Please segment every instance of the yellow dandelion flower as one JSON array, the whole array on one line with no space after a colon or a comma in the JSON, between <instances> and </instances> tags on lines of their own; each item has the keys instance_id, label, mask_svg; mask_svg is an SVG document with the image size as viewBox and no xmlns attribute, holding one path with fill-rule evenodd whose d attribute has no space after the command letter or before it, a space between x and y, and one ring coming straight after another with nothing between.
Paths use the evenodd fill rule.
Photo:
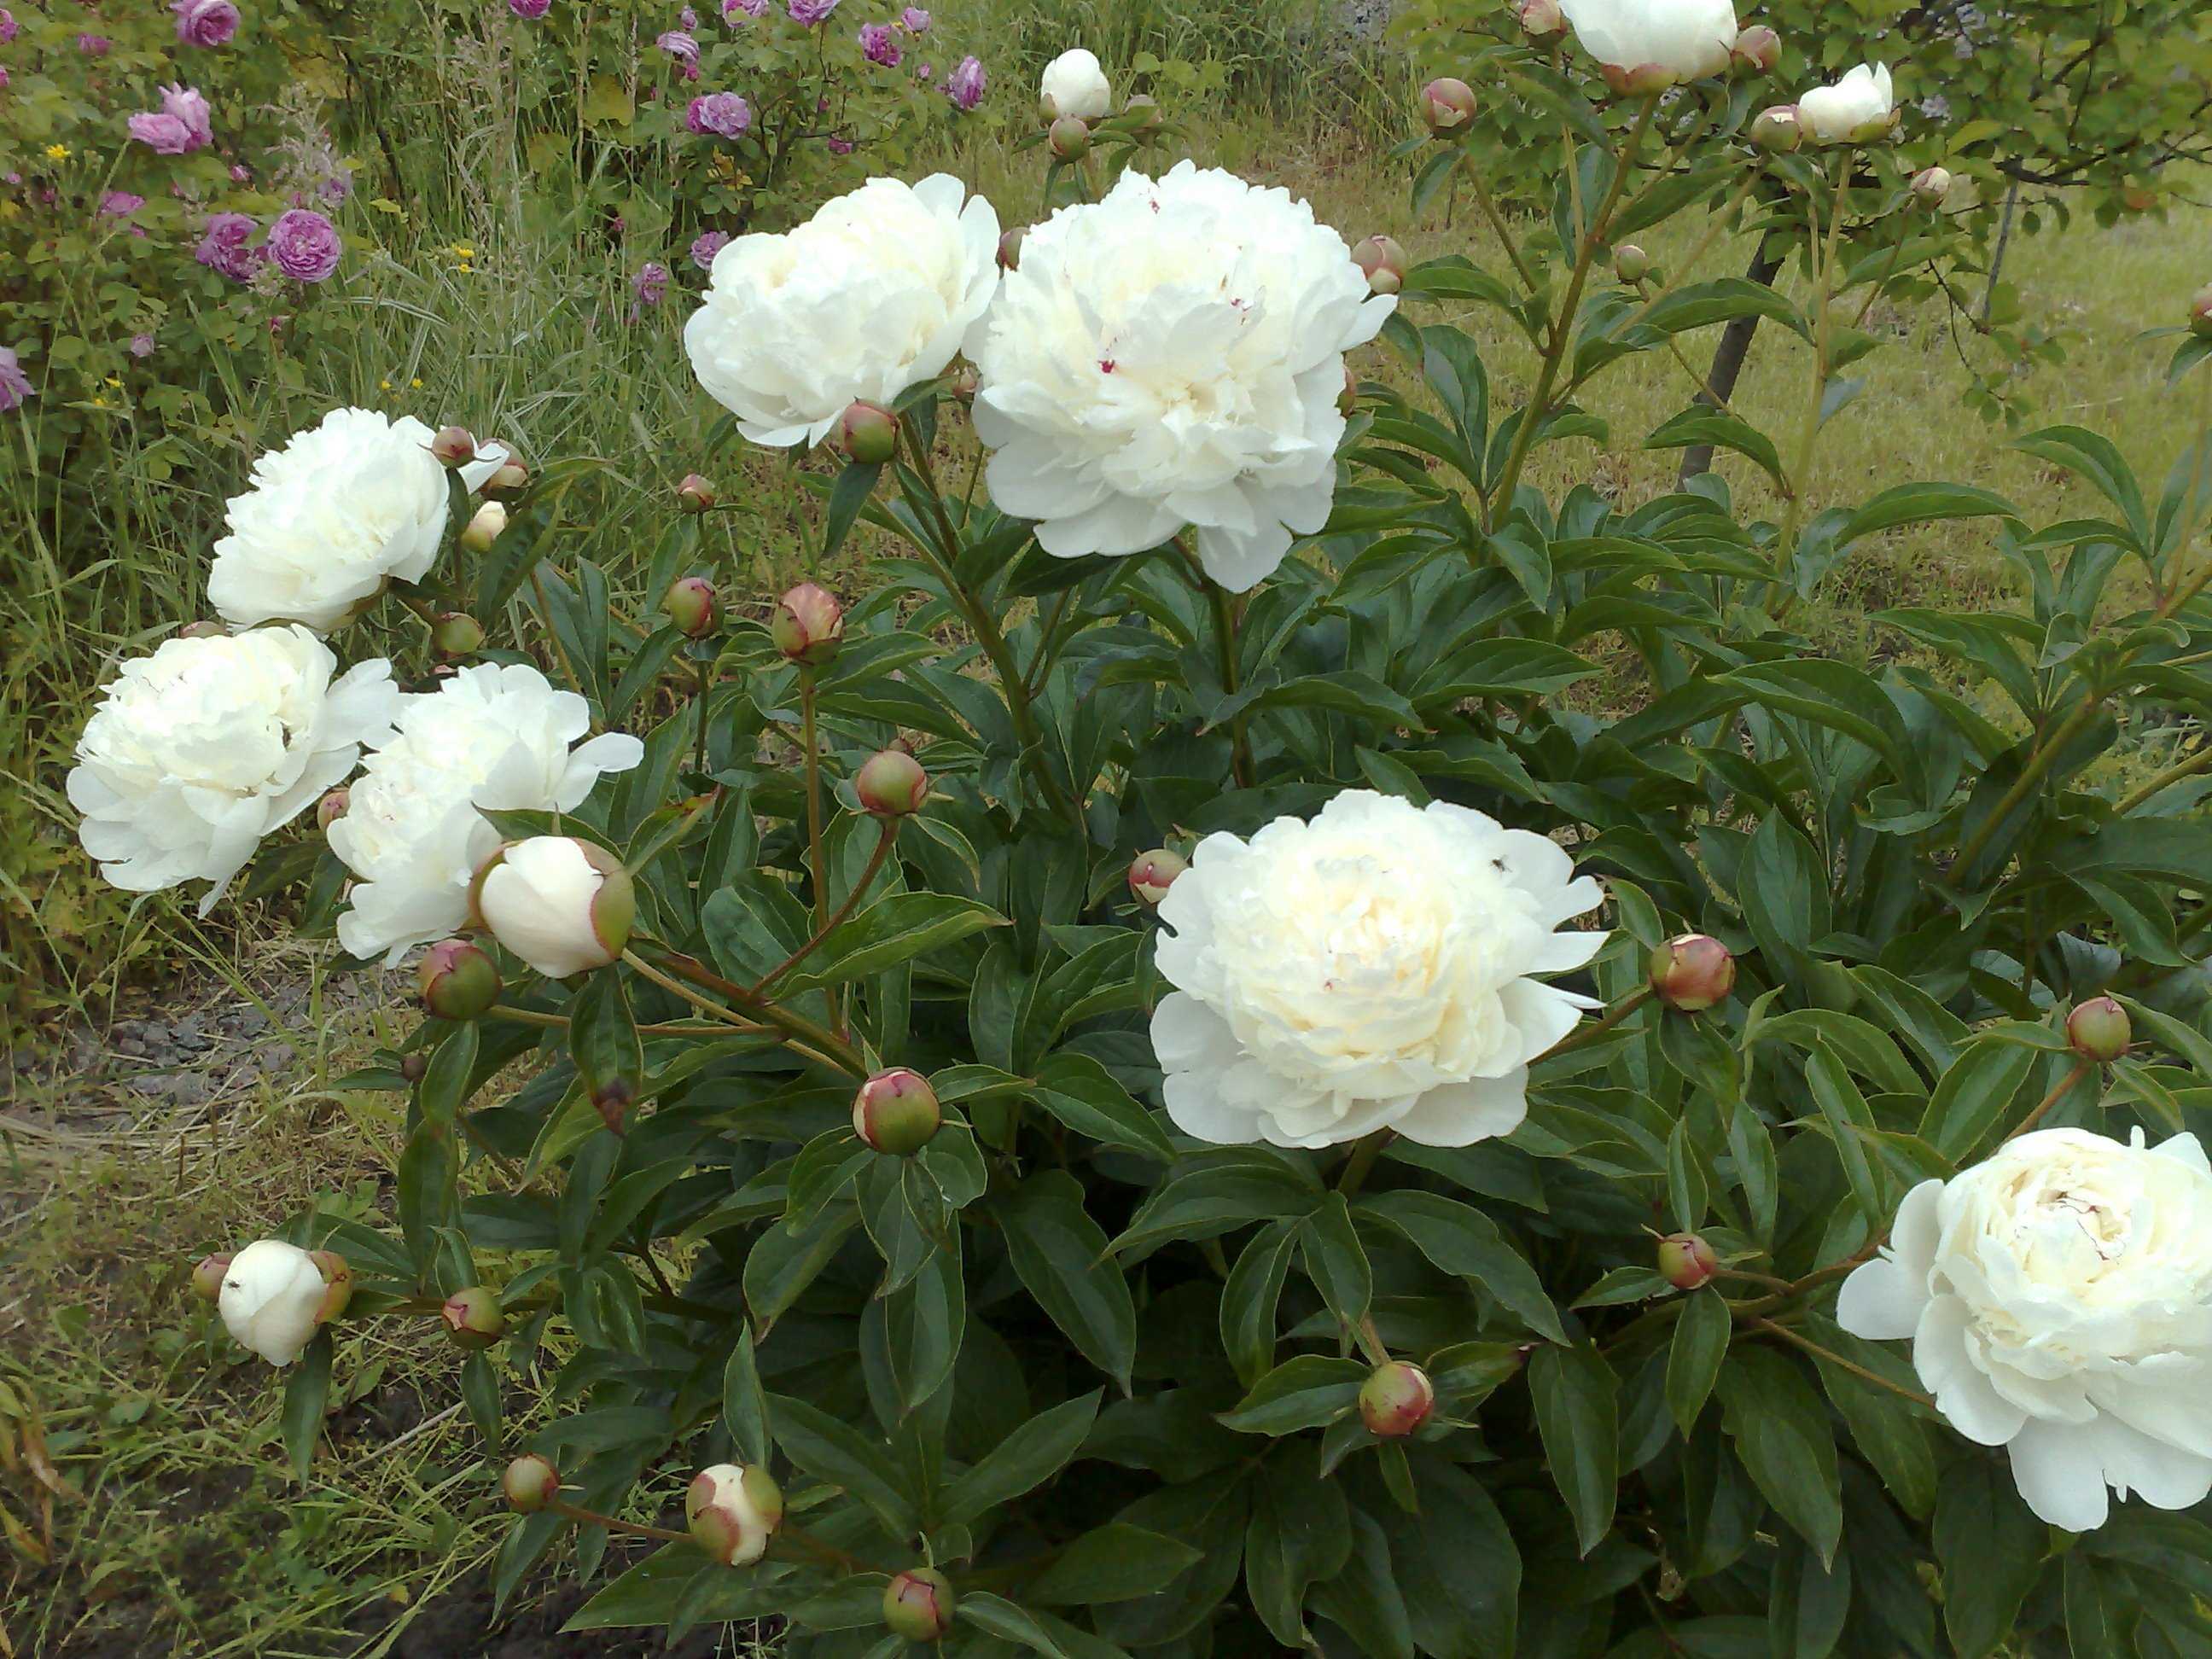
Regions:
<instances>
[{"instance_id":1,"label":"yellow dandelion flower","mask_svg":"<svg viewBox=\"0 0 2212 1659\"><path fill-rule=\"evenodd\" d=\"M45 155L50 160L57 161L65 161L70 158L72 152L67 145L57 143L46 147Z\"/></svg>"},{"instance_id":2,"label":"yellow dandelion flower","mask_svg":"<svg viewBox=\"0 0 2212 1659\"><path fill-rule=\"evenodd\" d=\"M415 378L410 380L410 385L412 389L421 389L424 382L419 378Z\"/></svg>"},{"instance_id":3,"label":"yellow dandelion flower","mask_svg":"<svg viewBox=\"0 0 2212 1659\"><path fill-rule=\"evenodd\" d=\"M392 382L388 379L380 379L379 384L380 391L388 392L392 389Z\"/></svg>"}]
</instances>

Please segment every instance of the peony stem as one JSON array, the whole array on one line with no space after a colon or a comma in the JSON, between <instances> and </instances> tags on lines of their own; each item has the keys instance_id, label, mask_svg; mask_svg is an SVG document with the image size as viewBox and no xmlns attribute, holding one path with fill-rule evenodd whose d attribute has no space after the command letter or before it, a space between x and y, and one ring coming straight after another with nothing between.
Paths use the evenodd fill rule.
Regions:
<instances>
[{"instance_id":1,"label":"peony stem","mask_svg":"<svg viewBox=\"0 0 2212 1659\"><path fill-rule=\"evenodd\" d=\"M1963 872L1968 869L2014 811L2037 787L2068 744L2093 720L2100 707L2100 696L2092 694L2048 739L2039 743L2020 776L1969 838L1963 843L1945 877L1946 884L1955 884Z\"/></svg>"},{"instance_id":2,"label":"peony stem","mask_svg":"<svg viewBox=\"0 0 2212 1659\"><path fill-rule=\"evenodd\" d=\"M622 960L645 978L719 1019L739 1029L757 1030L765 1026L783 1032L783 1045L817 1062L834 1066L856 1078L866 1078L868 1070L856 1051L843 1039L812 1020L768 1000L751 1001L746 988L716 975L696 960L664 946L669 967L684 978L679 979L647 962L633 950L624 951ZM745 1002L756 1018L749 1019L695 988L695 985Z\"/></svg>"},{"instance_id":3,"label":"peony stem","mask_svg":"<svg viewBox=\"0 0 2212 1659\"><path fill-rule=\"evenodd\" d=\"M1229 594L1211 579L1203 579L1212 613L1224 693L1233 700L1240 685L1237 623ZM1232 774L1239 787L1249 788L1253 786L1254 774L1248 726L1242 709L1231 715L1229 723L1232 744Z\"/></svg>"},{"instance_id":4,"label":"peony stem","mask_svg":"<svg viewBox=\"0 0 2212 1659\"><path fill-rule=\"evenodd\" d=\"M1854 150L1847 146L1840 152L1833 176L1829 222L1823 248L1817 197L1808 198L1812 215L1810 252L1814 259L1814 291L1815 360L1795 453L1788 476L1790 485L1784 520L1776 545L1780 561L1776 578L1784 589L1783 605L1786 608L1808 483L1808 474L1817 440L1831 355L1830 301L1839 234L1845 214L1848 187Z\"/></svg>"},{"instance_id":5,"label":"peony stem","mask_svg":"<svg viewBox=\"0 0 2212 1659\"><path fill-rule=\"evenodd\" d=\"M695 770L703 774L708 767L709 703L712 685L710 664L702 661L696 664L696 726L695 748Z\"/></svg>"},{"instance_id":6,"label":"peony stem","mask_svg":"<svg viewBox=\"0 0 2212 1659\"><path fill-rule=\"evenodd\" d=\"M1610 1008L1596 1021L1583 1025L1530 1063L1534 1064L1570 1053L1599 1040L1610 1032L1629 1016L1650 1000L1654 994L1650 987L1646 985L1632 993Z\"/></svg>"},{"instance_id":7,"label":"peony stem","mask_svg":"<svg viewBox=\"0 0 2212 1659\"><path fill-rule=\"evenodd\" d=\"M2006 1143L2033 1130L2058 1102L2094 1069L2094 1062L2085 1060L2078 1062L2019 1124L2004 1137Z\"/></svg>"},{"instance_id":8,"label":"peony stem","mask_svg":"<svg viewBox=\"0 0 2212 1659\"><path fill-rule=\"evenodd\" d=\"M1336 1192L1347 1199L1359 1191L1376 1161L1395 1137L1395 1132L1387 1127L1373 1132L1358 1141L1346 1163L1335 1186Z\"/></svg>"},{"instance_id":9,"label":"peony stem","mask_svg":"<svg viewBox=\"0 0 2212 1659\"><path fill-rule=\"evenodd\" d=\"M597 1526L611 1531L671 1541L684 1541L689 1537L687 1534L669 1529L623 1520L571 1504L556 1497L546 1500L546 1510L580 1523Z\"/></svg>"},{"instance_id":10,"label":"peony stem","mask_svg":"<svg viewBox=\"0 0 2212 1659\"><path fill-rule=\"evenodd\" d=\"M565 1030L571 1023L568 1016L498 1004L488 1010L485 1018ZM720 1036L726 1034L729 1028L725 1024L677 1023L639 1024L634 1028L641 1034L691 1036Z\"/></svg>"},{"instance_id":11,"label":"peony stem","mask_svg":"<svg viewBox=\"0 0 2212 1659\"><path fill-rule=\"evenodd\" d=\"M1496 234L1510 263L1532 296L1541 295L1543 288L1522 257L1507 223L1483 182L1479 168L1463 160L1459 171L1469 182L1479 207Z\"/></svg>"},{"instance_id":12,"label":"peony stem","mask_svg":"<svg viewBox=\"0 0 2212 1659\"><path fill-rule=\"evenodd\" d=\"M895 817L880 820L879 840L861 876L836 910L821 923L812 937L749 988L748 998L760 998L776 980L819 947L830 933L849 915L884 865L895 842L900 821Z\"/></svg>"},{"instance_id":13,"label":"peony stem","mask_svg":"<svg viewBox=\"0 0 2212 1659\"><path fill-rule=\"evenodd\" d=\"M801 665L799 671L805 765L805 787L808 836L808 859L813 889L812 897L817 936L827 933L830 926L830 898L826 873L815 672L810 665ZM836 989L829 992L829 1005L833 1024L842 1026L842 1001Z\"/></svg>"},{"instance_id":14,"label":"peony stem","mask_svg":"<svg viewBox=\"0 0 2212 1659\"><path fill-rule=\"evenodd\" d=\"M1748 1322L1756 1328L1780 1338L1817 1358L1932 1411L1936 1410L1936 1401L1925 1394L1902 1386L1772 1320L1759 1316Z\"/></svg>"}]
</instances>

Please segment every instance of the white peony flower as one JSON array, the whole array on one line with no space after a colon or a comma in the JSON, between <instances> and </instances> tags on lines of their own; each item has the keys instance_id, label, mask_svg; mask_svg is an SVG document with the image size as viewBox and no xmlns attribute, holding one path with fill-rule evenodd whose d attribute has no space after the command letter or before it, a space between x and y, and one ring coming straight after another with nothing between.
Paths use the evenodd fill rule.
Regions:
<instances>
[{"instance_id":1,"label":"white peony flower","mask_svg":"<svg viewBox=\"0 0 2212 1659\"><path fill-rule=\"evenodd\" d=\"M69 799L82 817L79 837L109 882L129 891L152 891L199 879L213 884L198 905L205 916L264 836L287 823L350 774L364 745L388 737L402 701L383 659L360 664L333 682L336 658L307 629L294 626L227 635L177 637L125 666L106 689L76 746L77 764L66 781Z\"/></svg>"},{"instance_id":2,"label":"white peony flower","mask_svg":"<svg viewBox=\"0 0 2212 1659\"><path fill-rule=\"evenodd\" d=\"M1652 94L1678 82L1720 74L1729 67L1739 27L1732 0L1559 0L1581 48L1599 64L1607 82L1618 91Z\"/></svg>"},{"instance_id":3,"label":"white peony flower","mask_svg":"<svg viewBox=\"0 0 2212 1659\"><path fill-rule=\"evenodd\" d=\"M1891 74L1887 65L1861 64L1850 70L1834 85L1817 88L1802 94L1796 102L1800 122L1808 138L1818 145L1877 138L1888 131L1895 122L1895 103Z\"/></svg>"},{"instance_id":4,"label":"white peony flower","mask_svg":"<svg viewBox=\"0 0 2212 1659\"><path fill-rule=\"evenodd\" d=\"M544 975L557 979L607 965L619 957L629 937L635 905L631 879L614 855L592 843L564 836L534 837L507 848L484 873L477 895L477 912L499 943Z\"/></svg>"},{"instance_id":5,"label":"white peony flower","mask_svg":"<svg viewBox=\"0 0 2212 1659\"><path fill-rule=\"evenodd\" d=\"M1336 481L1335 452L1345 429L1343 352L1375 337L1396 301L1375 296L1342 238L1290 194L1183 161L1158 180L1126 172L1100 203L1063 209L1031 230L971 353L980 373L974 422L993 453L987 475L993 500L1004 513L1036 520L1039 545L1060 557L1139 553L1193 525L1206 574L1230 590L1249 590L1280 564L1295 535L1317 532L1328 518Z\"/></svg>"},{"instance_id":6,"label":"white peony flower","mask_svg":"<svg viewBox=\"0 0 2212 1659\"><path fill-rule=\"evenodd\" d=\"M634 736L608 732L569 748L589 730L589 707L580 695L555 690L537 669L525 665L481 665L459 671L435 693L404 697L394 737L374 750L349 793L347 809L328 829L330 846L358 879L337 927L341 944L354 956L395 964L409 948L444 937L467 921L470 884L477 869L500 845L501 836L478 809L570 811L582 803L602 773L629 769L642 757L642 746Z\"/></svg>"},{"instance_id":7,"label":"white peony flower","mask_svg":"<svg viewBox=\"0 0 2212 1659\"><path fill-rule=\"evenodd\" d=\"M738 429L752 443L777 447L820 441L856 399L890 406L906 389L943 372L997 289L999 222L991 204L980 196L966 198L959 179L939 173L912 185L880 177L823 205L809 222L787 233L747 234L730 242L715 256L704 301L685 325L685 347L702 386L738 416Z\"/></svg>"},{"instance_id":8,"label":"white peony flower","mask_svg":"<svg viewBox=\"0 0 2212 1659\"><path fill-rule=\"evenodd\" d=\"M1042 75L1040 88L1041 109L1047 120L1072 116L1088 121L1100 118L1112 112L1111 87L1097 57L1087 49L1078 47L1063 52L1048 65Z\"/></svg>"},{"instance_id":9,"label":"white peony flower","mask_svg":"<svg viewBox=\"0 0 2212 1659\"><path fill-rule=\"evenodd\" d=\"M1570 856L1550 840L1443 802L1419 810L1402 799L1356 789L1337 795L1311 823L1282 817L1245 842L1224 833L1206 837L1161 902L1158 968L1177 989L1159 1002L1151 1028L1170 1117L1185 1133L1211 1142L1325 1147L1389 1127L1426 1146L1461 1146L1511 1132L1523 1119L1528 1064L1565 1038L1593 1001L1530 977L1583 967L1607 934L1554 930L1602 901L1595 880L1573 878Z\"/></svg>"},{"instance_id":10,"label":"white peony flower","mask_svg":"<svg viewBox=\"0 0 2212 1659\"><path fill-rule=\"evenodd\" d=\"M218 1296L218 1310L233 1339L275 1366L293 1364L314 1336L330 1287L312 1253L283 1241L265 1239L250 1244L233 1258L223 1277Z\"/></svg>"},{"instance_id":11,"label":"white peony flower","mask_svg":"<svg viewBox=\"0 0 2212 1659\"><path fill-rule=\"evenodd\" d=\"M271 620L295 620L325 634L340 626L380 593L389 580L421 580L437 556L447 526L448 490L445 468L428 453L433 430L410 416L393 420L374 411L342 407L253 463L251 489L226 503L227 535L216 542L207 582L210 602L234 626L249 627ZM508 458L504 446L485 443L461 475L473 489Z\"/></svg>"},{"instance_id":12,"label":"white peony flower","mask_svg":"<svg viewBox=\"0 0 2212 1659\"><path fill-rule=\"evenodd\" d=\"M1903 1200L1883 1255L1854 1270L1842 1288L1836 1316L1844 1328L1866 1339L1912 1339L1914 1366L1947 1420L1971 1441L2008 1449L2014 1476L2027 1503L2045 1522L2078 1533L2101 1526L2108 1514L2107 1487L2166 1510L2191 1506L2212 1493L2212 1168L2195 1136L2184 1133L2150 1150L2138 1127L2130 1144L2074 1128L2030 1132L1949 1181L1924 1181Z\"/></svg>"}]
</instances>

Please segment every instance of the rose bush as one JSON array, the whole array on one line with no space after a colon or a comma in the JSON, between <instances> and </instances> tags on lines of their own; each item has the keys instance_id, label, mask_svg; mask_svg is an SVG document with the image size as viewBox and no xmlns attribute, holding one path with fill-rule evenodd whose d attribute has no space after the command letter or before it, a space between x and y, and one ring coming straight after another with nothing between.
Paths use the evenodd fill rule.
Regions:
<instances>
[{"instance_id":1,"label":"rose bush","mask_svg":"<svg viewBox=\"0 0 2212 1659\"><path fill-rule=\"evenodd\" d=\"M441 544L382 588L471 664L402 661L407 695L354 782L254 878L307 883L303 919L366 964L422 945L422 1023L346 1084L405 1097L388 1228L321 1206L265 1246L194 1276L286 1381L287 1450L312 1465L347 1316L435 1320L515 1522L495 1569L502 1597L559 1544L599 1587L578 1628L777 1619L793 1655L1220 1653L2194 1654L2212 1640L2202 1401L2211 1179L2192 1136L2212 1050L2201 933L2212 921L2211 750L2170 746L2202 720L2212 647L2212 431L2152 490L2097 433L2054 427L2026 440L2106 504L2044 527L1978 487L1905 479L1815 511L1802 484L1863 344L1834 319L1882 275L1825 242L1802 305L1760 285L1629 259L1627 237L1696 204L1723 225L1759 179L1832 227L1870 173L1890 216L1923 211L1870 103L1817 153L1747 140L1741 88L1667 88L1581 50L1563 69L1424 93L1442 169L1483 183L1486 155L1436 112L1528 98L1575 145L1543 230L1507 240L1504 269L1352 246L1280 194L1194 169L1121 175L1054 155L1066 205L994 262L974 258L986 213L951 184L872 190L896 235L858 234L851 199L716 266L769 273L826 234L882 271L889 314L788 313L781 335L700 325L702 384L729 404L814 384L757 418L817 490L824 565L863 520L901 545L866 595L734 593L708 535L716 491L687 477L634 608L559 533L577 462L484 481L513 511L472 550L470 479L450 472ZM1712 444L1781 486L1778 520L1740 512L1722 475L1635 506L1523 482L1532 452L1597 434L1603 380L1747 314L1804 343L1803 416L1779 442L1729 410L1690 404L1646 441ZM1889 611L1872 665L1823 656L1800 619L1856 546L1945 519L1982 522L2028 591L2019 611ZM1507 406L1455 308L1507 313L1533 353ZM510 1445L499 1365L545 1367L561 1414ZM2176 380L2212 354L2175 295ZM1344 360L1370 345L1401 361L1407 392ZM1617 41L1659 38L1616 6Z\"/></svg>"}]
</instances>

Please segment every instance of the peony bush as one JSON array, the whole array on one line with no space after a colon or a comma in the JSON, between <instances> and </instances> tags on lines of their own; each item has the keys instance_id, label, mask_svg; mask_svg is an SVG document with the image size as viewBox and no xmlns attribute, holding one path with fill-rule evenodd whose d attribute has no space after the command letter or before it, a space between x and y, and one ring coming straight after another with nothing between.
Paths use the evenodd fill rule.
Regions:
<instances>
[{"instance_id":1,"label":"peony bush","mask_svg":"<svg viewBox=\"0 0 2212 1659\"><path fill-rule=\"evenodd\" d=\"M222 883L358 763L251 879L304 884L301 917L361 964L414 963L422 1023L348 1084L405 1100L387 1226L320 1208L193 1274L234 1338L285 1370L283 1439L307 1470L351 1321L435 1320L514 1523L495 1568L502 1598L554 1550L600 1584L577 1627L777 1620L793 1655L1328 1652L1373 1655L2199 1653L2210 1638L2212 1172L2197 1135L2212 1047L2201 937L2212 915L2203 716L2212 647L2212 430L2154 490L2096 433L2058 426L2024 441L2104 503L2044 527L1981 488L1910 479L1817 506L1800 486L1870 341L1841 323L1883 273L1838 252L1846 215L1923 216L1929 187L1890 143L1899 88L1880 64L1791 88L1723 7L1575 0L1565 67L1425 88L1419 188L1487 186L1474 110L1527 99L1573 146L1548 219L1505 242L1505 270L1349 239L1283 192L1189 164L1107 175L1152 125L1085 54L1054 63L1039 94L1057 210L1023 236L955 179L870 181L791 232L732 241L685 338L728 435L789 450L817 494L823 571L864 522L880 540L862 592L734 593L706 532L718 492L696 474L677 490L643 609L560 544L568 462L536 476L457 427L379 425L301 490L288 471L347 410L264 459L209 569L238 635L181 638L123 672L81 748L86 848L139 887ZM1778 519L1740 509L1723 473L1638 505L1522 482L1534 449L1601 434L1601 386L1746 314L1800 342L1803 414L1784 434L1693 400L1645 441L1711 445L1778 485ZM1941 520L1978 520L2023 583L2017 611L1885 612L1877 660L1823 655L1803 618L1857 544ZM1645 258L1629 237L1680 212L1741 213L1761 182L1809 222L1807 299ZM358 618L380 605L420 619L418 647L334 675ZM1451 315L1478 305L1513 319L1529 356L1496 374ZM502 1366L544 1372L559 1414L522 1429L503 1419ZM2169 362L2180 382L2212 349L2193 315Z\"/></svg>"}]
</instances>

